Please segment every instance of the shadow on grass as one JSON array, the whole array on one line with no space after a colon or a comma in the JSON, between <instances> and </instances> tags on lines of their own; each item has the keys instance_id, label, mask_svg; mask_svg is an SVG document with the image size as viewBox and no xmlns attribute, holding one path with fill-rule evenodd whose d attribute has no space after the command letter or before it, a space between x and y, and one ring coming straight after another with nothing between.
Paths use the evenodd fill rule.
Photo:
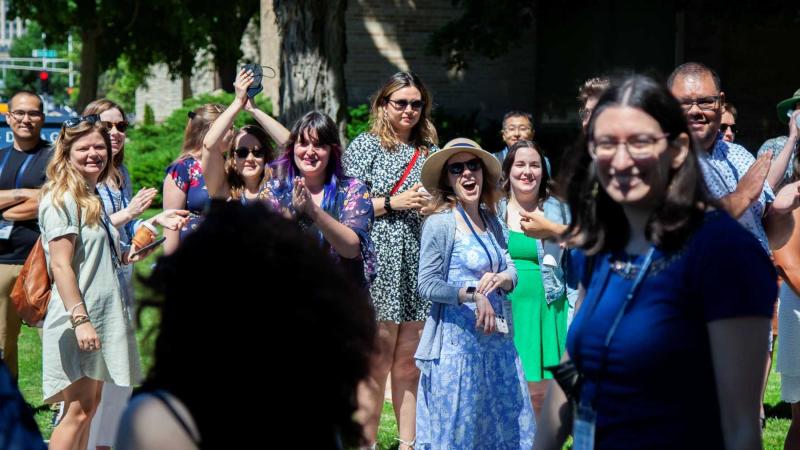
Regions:
<instances>
[{"instance_id":1,"label":"shadow on grass","mask_svg":"<svg viewBox=\"0 0 800 450\"><path fill-rule=\"evenodd\" d=\"M768 418L778 418L791 419L791 405L783 401L780 401L774 405L764 405L765 411L765 416Z\"/></svg>"}]
</instances>

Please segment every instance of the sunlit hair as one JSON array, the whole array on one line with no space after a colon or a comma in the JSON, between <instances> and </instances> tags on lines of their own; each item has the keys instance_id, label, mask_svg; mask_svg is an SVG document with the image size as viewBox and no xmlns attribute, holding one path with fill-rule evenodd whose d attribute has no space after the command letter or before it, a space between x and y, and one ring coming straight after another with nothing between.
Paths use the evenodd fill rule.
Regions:
<instances>
[{"instance_id":1,"label":"sunlit hair","mask_svg":"<svg viewBox=\"0 0 800 450\"><path fill-rule=\"evenodd\" d=\"M734 117L734 121L738 119L738 111L736 107L730 102L726 101L723 107L724 112L728 112Z\"/></svg>"},{"instance_id":2,"label":"sunlit hair","mask_svg":"<svg viewBox=\"0 0 800 450\"><path fill-rule=\"evenodd\" d=\"M116 109L120 112L123 120L127 121L127 116L123 108L119 104L108 99L103 98L94 101L87 105L82 114L84 117L90 115L95 114L99 115L109 110ZM112 164L110 166L110 177L121 190L123 187L123 178L120 169L124 161L124 148L125 142L122 140L119 152L113 156Z\"/></svg>"},{"instance_id":3,"label":"sunlit hair","mask_svg":"<svg viewBox=\"0 0 800 450\"><path fill-rule=\"evenodd\" d=\"M703 152L691 135L680 105L665 86L646 76L632 75L613 82L600 98L588 125L586 136L593 137L596 121L606 109L616 107L627 107L639 109L657 121L665 134L670 137L668 145L676 145L675 139L682 135L689 136L689 154L679 167L671 170L666 191L649 217L645 231L647 239L667 251L677 250L702 222L707 207L717 205L709 198L697 155ZM587 254L623 250L630 237L630 228L621 205L613 200L599 183L596 164L588 158L588 140L575 148L580 154L565 155L565 160L572 162L563 166L566 196L573 220L564 235L578 243Z\"/></svg>"},{"instance_id":4,"label":"sunlit hair","mask_svg":"<svg viewBox=\"0 0 800 450\"><path fill-rule=\"evenodd\" d=\"M667 82L667 86L670 90L674 86L675 80L681 77L693 76L694 77L702 77L703 75L707 75L711 77L715 87L716 92L718 93L722 90L720 77L715 70L704 64L699 62L687 62L675 68L668 78Z\"/></svg>"},{"instance_id":5,"label":"sunlit hair","mask_svg":"<svg viewBox=\"0 0 800 450\"><path fill-rule=\"evenodd\" d=\"M201 150L203 141L212 124L225 109L222 105L216 104L205 104L189 112L189 116L187 124L184 131L184 138L180 154L174 162L178 162L194 155Z\"/></svg>"},{"instance_id":6,"label":"sunlit hair","mask_svg":"<svg viewBox=\"0 0 800 450\"><path fill-rule=\"evenodd\" d=\"M610 83L608 78L604 77L595 77L587 80L579 87L578 91L579 93L577 98L582 108L585 107L587 100L593 97L599 97L608 87Z\"/></svg>"},{"instance_id":7,"label":"sunlit hair","mask_svg":"<svg viewBox=\"0 0 800 450\"><path fill-rule=\"evenodd\" d=\"M380 90L375 93L371 100L370 119L370 133L379 138L382 147L388 150L394 150L400 143L396 132L389 121L386 109L388 104L388 100L394 92L407 87L415 87L420 91L421 99L425 104L419 113L419 120L410 133L410 144L419 149L427 156L431 145L438 145L438 135L431 119L431 114L433 98L430 92L415 73L410 71L396 73L390 77Z\"/></svg>"},{"instance_id":8,"label":"sunlit hair","mask_svg":"<svg viewBox=\"0 0 800 450\"><path fill-rule=\"evenodd\" d=\"M85 121L72 128L62 128L53 147L53 154L46 170L47 181L42 188L42 195L52 192L53 205L66 211L64 207L64 194L71 194L78 206L78 215L86 225L96 225L100 223L101 213L103 206L95 192L90 192L85 179L70 161L70 154L72 147L77 140L92 133L100 133L106 146L107 155L106 162L98 179L98 183L106 180L110 172L110 164L108 164L108 156L111 152L110 138L104 126L100 122L90 123Z\"/></svg>"},{"instance_id":9,"label":"sunlit hair","mask_svg":"<svg viewBox=\"0 0 800 450\"><path fill-rule=\"evenodd\" d=\"M259 193L271 178L271 171L269 165L275 157L274 149L269 138L266 133L261 127L254 125L246 125L240 130L238 135L234 139L234 143L238 143L245 135L252 135L258 142L259 148L265 150L263 171L259 185ZM226 162L226 173L228 184L230 188L230 194L232 199L240 199L243 195L245 184L243 179L236 169L236 157L233 150Z\"/></svg>"},{"instance_id":10,"label":"sunlit hair","mask_svg":"<svg viewBox=\"0 0 800 450\"><path fill-rule=\"evenodd\" d=\"M462 153L455 153L443 166L438 181L437 188L431 193L431 198L427 206L423 208L423 213L430 214L454 208L460 203L451 184L450 186L447 168L448 168L449 160ZM481 204L493 214L496 214L497 203L501 196L498 186L498 179L490 175L482 159L478 158L481 166L482 180L480 200Z\"/></svg>"},{"instance_id":11,"label":"sunlit hair","mask_svg":"<svg viewBox=\"0 0 800 450\"><path fill-rule=\"evenodd\" d=\"M545 161L545 157L540 147L536 142L527 140L520 140L511 146L502 164L502 170L499 184L500 190L505 197L510 199L512 194L512 189L510 179L510 172L514 164L518 150L524 148L529 148L535 151L539 155L542 172L538 188L538 200L540 209L551 194L553 186L549 172Z\"/></svg>"},{"instance_id":12,"label":"sunlit hair","mask_svg":"<svg viewBox=\"0 0 800 450\"><path fill-rule=\"evenodd\" d=\"M332 210L337 183L343 176L343 170L341 164L342 147L337 126L330 117L319 111L312 111L307 113L293 125L289 138L285 144L282 154L273 164L273 173L284 182L284 187L291 189L293 178L303 175L294 160L294 148L297 143L304 145L311 141L316 145L321 147L326 145L330 147L330 154L326 168L324 194L321 206L326 211Z\"/></svg>"}]
</instances>

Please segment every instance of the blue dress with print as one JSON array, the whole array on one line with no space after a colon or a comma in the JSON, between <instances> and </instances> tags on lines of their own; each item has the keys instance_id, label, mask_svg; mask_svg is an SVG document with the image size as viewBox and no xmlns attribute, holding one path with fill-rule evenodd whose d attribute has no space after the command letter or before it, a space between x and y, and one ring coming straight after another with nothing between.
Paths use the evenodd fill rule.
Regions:
<instances>
[{"instance_id":1,"label":"blue dress with print","mask_svg":"<svg viewBox=\"0 0 800 450\"><path fill-rule=\"evenodd\" d=\"M445 305L442 322L443 336L441 355L437 361L417 361L422 371L419 387L417 407L417 449L528 449L532 447L535 425L530 399L521 364L512 340L499 333L486 335L476 328L476 303L466 303L459 305ZM461 287L476 286L483 274L492 270L485 251L473 234L457 229L449 269L448 284ZM502 254L490 233L484 233L481 237L492 253L492 259L496 265ZM502 310L503 296L490 294L489 299L496 313Z\"/></svg>"},{"instance_id":2,"label":"blue dress with print","mask_svg":"<svg viewBox=\"0 0 800 450\"><path fill-rule=\"evenodd\" d=\"M166 173L175 182L176 186L186 194L186 203L184 208L190 212L189 219L180 231L180 241L182 241L202 223L202 214L205 206L209 203L210 199L199 160L192 157L187 157L174 163L167 168Z\"/></svg>"}]
</instances>

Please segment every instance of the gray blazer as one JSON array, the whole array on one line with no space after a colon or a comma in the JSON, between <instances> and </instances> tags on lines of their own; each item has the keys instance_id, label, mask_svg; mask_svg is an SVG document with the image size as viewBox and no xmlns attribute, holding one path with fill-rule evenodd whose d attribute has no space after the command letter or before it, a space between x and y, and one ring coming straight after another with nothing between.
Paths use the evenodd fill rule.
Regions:
<instances>
[{"instance_id":1,"label":"gray blazer","mask_svg":"<svg viewBox=\"0 0 800 450\"><path fill-rule=\"evenodd\" d=\"M426 218L422 229L417 289L420 295L432 302L431 309L425 324L415 358L419 360L433 360L439 358L442 345L442 333L441 320L445 305L457 305L459 287L447 285L447 281L456 230L456 222L453 210L449 209ZM488 226L488 230L492 233L504 252L505 267L502 271L510 276L514 287L517 283L517 271L507 249L502 227L496 216L482 208L481 213ZM501 314L508 320L509 332L505 337L513 338L513 330L510 304L504 299Z\"/></svg>"}]
</instances>

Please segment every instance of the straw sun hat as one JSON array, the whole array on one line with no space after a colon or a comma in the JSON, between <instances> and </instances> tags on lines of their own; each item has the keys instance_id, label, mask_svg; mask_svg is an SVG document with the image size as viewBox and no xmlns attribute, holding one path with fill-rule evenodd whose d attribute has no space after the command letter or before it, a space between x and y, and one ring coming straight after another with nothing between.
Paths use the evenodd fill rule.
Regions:
<instances>
[{"instance_id":1,"label":"straw sun hat","mask_svg":"<svg viewBox=\"0 0 800 450\"><path fill-rule=\"evenodd\" d=\"M479 144L469 139L463 138L456 138L446 143L443 148L429 156L422 167L421 181L426 190L431 193L438 189L439 183L443 168L448 160L453 156L460 153L470 153L481 159L484 167L491 181L495 183L499 180L501 173L501 166L498 160L489 152L481 148Z\"/></svg>"}]
</instances>

